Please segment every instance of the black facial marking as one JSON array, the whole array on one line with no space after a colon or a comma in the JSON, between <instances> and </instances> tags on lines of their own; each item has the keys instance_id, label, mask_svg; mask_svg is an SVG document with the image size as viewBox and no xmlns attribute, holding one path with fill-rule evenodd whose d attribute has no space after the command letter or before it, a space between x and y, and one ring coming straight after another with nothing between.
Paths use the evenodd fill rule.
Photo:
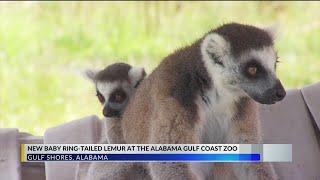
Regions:
<instances>
[{"instance_id":1,"label":"black facial marking","mask_svg":"<svg viewBox=\"0 0 320 180\"><path fill-rule=\"evenodd\" d=\"M120 88L115 90L111 93L111 94L109 98L109 101L112 103L122 103L126 100L127 96L126 92L122 89Z\"/></svg>"},{"instance_id":2,"label":"black facial marking","mask_svg":"<svg viewBox=\"0 0 320 180\"><path fill-rule=\"evenodd\" d=\"M100 103L103 104L105 101L105 99L103 95L97 90L96 93L96 95Z\"/></svg>"},{"instance_id":3,"label":"black facial marking","mask_svg":"<svg viewBox=\"0 0 320 180\"><path fill-rule=\"evenodd\" d=\"M266 71L262 65L257 61L259 60L253 59L250 60L246 63L243 65L242 70L243 73L247 78L252 79L258 79L264 77L266 75ZM253 75L248 72L249 68L253 68L252 67L256 68L256 73L257 74Z\"/></svg>"},{"instance_id":4,"label":"black facial marking","mask_svg":"<svg viewBox=\"0 0 320 180\"><path fill-rule=\"evenodd\" d=\"M128 96L127 97L127 93L121 88L117 88L111 93L106 104L103 109L103 113L105 117L120 117L122 114L122 112L126 105Z\"/></svg>"}]
</instances>

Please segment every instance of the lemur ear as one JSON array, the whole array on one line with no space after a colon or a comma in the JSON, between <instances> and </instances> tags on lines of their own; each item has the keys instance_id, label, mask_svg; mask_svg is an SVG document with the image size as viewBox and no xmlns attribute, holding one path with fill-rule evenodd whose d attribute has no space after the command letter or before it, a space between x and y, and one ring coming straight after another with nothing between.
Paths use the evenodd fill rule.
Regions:
<instances>
[{"instance_id":1,"label":"lemur ear","mask_svg":"<svg viewBox=\"0 0 320 180\"><path fill-rule=\"evenodd\" d=\"M141 80L146 76L146 73L143 67L133 67L129 70L128 74L130 82L135 88Z\"/></svg>"},{"instance_id":2,"label":"lemur ear","mask_svg":"<svg viewBox=\"0 0 320 180\"><path fill-rule=\"evenodd\" d=\"M215 63L223 66L222 57L226 55L230 52L230 46L228 42L220 35L216 33L211 33L206 36L201 46L201 51L205 58L208 58L214 61Z\"/></svg>"},{"instance_id":3,"label":"lemur ear","mask_svg":"<svg viewBox=\"0 0 320 180\"><path fill-rule=\"evenodd\" d=\"M277 38L279 26L279 24L275 23L276 24L272 24L271 26L264 27L263 29L270 35L273 40Z\"/></svg>"},{"instance_id":4,"label":"lemur ear","mask_svg":"<svg viewBox=\"0 0 320 180\"><path fill-rule=\"evenodd\" d=\"M92 81L95 81L95 77L99 70L93 69L88 69L84 71L84 74L86 78Z\"/></svg>"}]
</instances>

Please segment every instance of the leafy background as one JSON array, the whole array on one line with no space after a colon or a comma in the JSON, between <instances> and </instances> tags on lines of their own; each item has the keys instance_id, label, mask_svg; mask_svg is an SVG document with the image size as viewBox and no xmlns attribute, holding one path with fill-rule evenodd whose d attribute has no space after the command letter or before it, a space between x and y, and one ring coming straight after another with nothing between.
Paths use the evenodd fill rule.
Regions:
<instances>
[{"instance_id":1,"label":"leafy background","mask_svg":"<svg viewBox=\"0 0 320 180\"><path fill-rule=\"evenodd\" d=\"M52 127L68 121L92 114L101 115L101 108L95 96L94 87L80 74L84 69L89 68L103 67L117 61L123 61L135 65L143 65L149 73L156 67L163 57L177 48L185 45L200 37L212 28L221 24L232 21L263 26L276 23L280 25L278 38L276 42L281 62L278 69L278 73L286 88L297 88L320 81L320 21L320 2L0 2L0 127L18 127L22 131L26 131L38 135L42 135L46 128Z\"/></svg>"}]
</instances>

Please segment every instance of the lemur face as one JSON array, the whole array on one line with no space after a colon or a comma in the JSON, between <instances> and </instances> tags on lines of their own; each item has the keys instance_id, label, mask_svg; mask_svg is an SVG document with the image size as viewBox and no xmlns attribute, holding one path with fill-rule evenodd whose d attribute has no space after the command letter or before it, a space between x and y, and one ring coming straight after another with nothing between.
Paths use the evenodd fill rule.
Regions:
<instances>
[{"instance_id":1,"label":"lemur face","mask_svg":"<svg viewBox=\"0 0 320 180\"><path fill-rule=\"evenodd\" d=\"M87 76L95 83L96 89L96 95L99 101L103 106L103 115L106 117L120 117L127 104L130 97L135 89L143 79L146 74L143 68L135 67L131 67L130 65L122 63L116 63L111 65L100 71L96 72L89 70L87 72Z\"/></svg>"},{"instance_id":2,"label":"lemur face","mask_svg":"<svg viewBox=\"0 0 320 180\"><path fill-rule=\"evenodd\" d=\"M236 24L227 24L208 34L204 39L201 48L203 58L216 84L219 84L231 90L236 93L242 94L246 94L256 101L263 104L272 104L283 99L285 97L286 93L280 81L276 76L275 72L277 60L277 55L273 45L273 36L268 31L251 26Z\"/></svg>"},{"instance_id":3,"label":"lemur face","mask_svg":"<svg viewBox=\"0 0 320 180\"><path fill-rule=\"evenodd\" d=\"M103 115L106 117L120 117L120 114L121 116L123 110L124 110L130 96L133 91L134 87L130 86L129 82L123 81L124 82L118 81L112 82L98 81L96 84L96 95L98 99L103 106Z\"/></svg>"},{"instance_id":4,"label":"lemur face","mask_svg":"<svg viewBox=\"0 0 320 180\"><path fill-rule=\"evenodd\" d=\"M252 98L258 102L265 104L272 104L283 99L285 97L286 93L280 81L277 77L275 72L276 68L277 58L276 52L274 51L273 47L266 47L256 50L252 50L242 54L239 60L239 63L236 64L237 68L237 75L235 80L236 84L235 85L239 87L243 90Z\"/></svg>"}]
</instances>

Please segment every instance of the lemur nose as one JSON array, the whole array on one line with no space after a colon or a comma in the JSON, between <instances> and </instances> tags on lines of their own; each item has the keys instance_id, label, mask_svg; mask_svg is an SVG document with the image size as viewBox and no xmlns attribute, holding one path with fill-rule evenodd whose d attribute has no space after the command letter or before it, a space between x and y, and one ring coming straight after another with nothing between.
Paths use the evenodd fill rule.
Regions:
<instances>
[{"instance_id":1,"label":"lemur nose","mask_svg":"<svg viewBox=\"0 0 320 180\"><path fill-rule=\"evenodd\" d=\"M276 96L278 100L281 100L285 97L286 93L283 89L278 89L276 93Z\"/></svg>"},{"instance_id":2,"label":"lemur nose","mask_svg":"<svg viewBox=\"0 0 320 180\"><path fill-rule=\"evenodd\" d=\"M286 92L284 88L279 80L277 80L277 82L274 88L275 89L275 93L274 96L275 94L275 99L278 101L282 100L286 95Z\"/></svg>"},{"instance_id":3,"label":"lemur nose","mask_svg":"<svg viewBox=\"0 0 320 180\"><path fill-rule=\"evenodd\" d=\"M112 108L107 105L107 107L106 105L103 109L103 115L106 117L118 117L120 115L120 111Z\"/></svg>"}]
</instances>

